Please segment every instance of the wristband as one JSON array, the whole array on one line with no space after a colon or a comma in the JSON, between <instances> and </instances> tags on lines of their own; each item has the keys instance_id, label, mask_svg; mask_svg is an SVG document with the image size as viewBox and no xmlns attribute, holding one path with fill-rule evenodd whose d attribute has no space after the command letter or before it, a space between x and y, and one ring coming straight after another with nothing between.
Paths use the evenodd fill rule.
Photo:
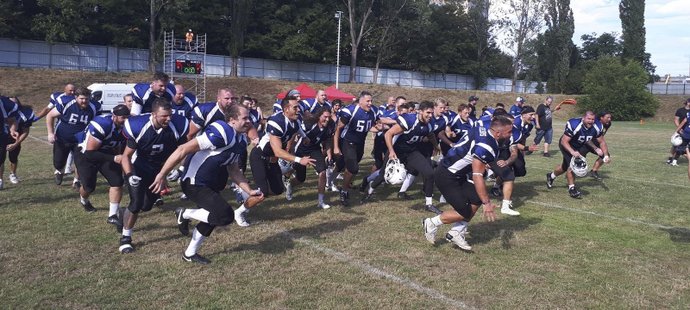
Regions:
<instances>
[{"instance_id":1,"label":"wristband","mask_svg":"<svg viewBox=\"0 0 690 310\"><path fill-rule=\"evenodd\" d=\"M302 158L297 156L295 156L294 161L294 162L298 163L300 162Z\"/></svg>"},{"instance_id":2,"label":"wristband","mask_svg":"<svg viewBox=\"0 0 690 310\"><path fill-rule=\"evenodd\" d=\"M479 176L483 176L483 174L481 173L472 173L473 177L474 175Z\"/></svg>"}]
</instances>

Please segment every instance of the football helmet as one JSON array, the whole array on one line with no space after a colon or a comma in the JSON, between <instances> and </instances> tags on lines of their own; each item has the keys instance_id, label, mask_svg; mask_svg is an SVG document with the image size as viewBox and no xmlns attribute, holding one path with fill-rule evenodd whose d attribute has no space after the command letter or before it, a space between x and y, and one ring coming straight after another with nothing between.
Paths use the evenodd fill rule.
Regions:
<instances>
[{"instance_id":1,"label":"football helmet","mask_svg":"<svg viewBox=\"0 0 690 310\"><path fill-rule=\"evenodd\" d=\"M584 177L587 175L588 171L588 167L587 162L585 157L572 157L570 164L570 167L572 171L576 176L580 177Z\"/></svg>"},{"instance_id":2,"label":"football helmet","mask_svg":"<svg viewBox=\"0 0 690 310\"><path fill-rule=\"evenodd\" d=\"M401 184L404 180L406 176L407 172L404 165L399 161L401 160L397 159L392 159L388 160L385 170L385 181L390 184L395 185Z\"/></svg>"},{"instance_id":3,"label":"football helmet","mask_svg":"<svg viewBox=\"0 0 690 310\"><path fill-rule=\"evenodd\" d=\"M676 133L674 133L671 138L671 142L673 146L680 146L683 142L683 140L680 134Z\"/></svg>"}]
</instances>

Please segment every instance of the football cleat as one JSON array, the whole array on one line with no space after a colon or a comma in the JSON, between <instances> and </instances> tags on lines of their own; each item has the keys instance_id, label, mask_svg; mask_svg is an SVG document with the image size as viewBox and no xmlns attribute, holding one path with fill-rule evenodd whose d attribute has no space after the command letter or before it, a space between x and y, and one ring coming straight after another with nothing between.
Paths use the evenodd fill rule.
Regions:
<instances>
[{"instance_id":1,"label":"football cleat","mask_svg":"<svg viewBox=\"0 0 690 310\"><path fill-rule=\"evenodd\" d=\"M360 204L364 204L370 202L374 199L374 193L370 193L372 194L367 194L361 199Z\"/></svg>"},{"instance_id":2,"label":"football cleat","mask_svg":"<svg viewBox=\"0 0 690 310\"><path fill-rule=\"evenodd\" d=\"M211 261L204 257L198 254L195 254L189 257L184 254L183 253L182 257L184 261L188 262L192 262L205 265L211 263Z\"/></svg>"},{"instance_id":3,"label":"football cleat","mask_svg":"<svg viewBox=\"0 0 690 310\"><path fill-rule=\"evenodd\" d=\"M158 197L154 203L154 206L162 206L164 203L164 201L162 197Z\"/></svg>"},{"instance_id":4,"label":"football cleat","mask_svg":"<svg viewBox=\"0 0 690 310\"><path fill-rule=\"evenodd\" d=\"M590 176L594 179L598 181L601 181L603 178L599 175L597 171L592 171L594 170L590 171Z\"/></svg>"},{"instance_id":5,"label":"football cleat","mask_svg":"<svg viewBox=\"0 0 690 310\"><path fill-rule=\"evenodd\" d=\"M319 202L318 207L322 209L327 209L331 208L331 206L325 203L320 203Z\"/></svg>"},{"instance_id":6,"label":"football cleat","mask_svg":"<svg viewBox=\"0 0 690 310\"><path fill-rule=\"evenodd\" d=\"M9 175L10 182L13 184L17 184L21 181L20 180L15 174L11 173Z\"/></svg>"},{"instance_id":7,"label":"football cleat","mask_svg":"<svg viewBox=\"0 0 690 310\"><path fill-rule=\"evenodd\" d=\"M435 206L431 204L427 204L429 205L425 205L425 210L431 212L435 213L435 214L439 215L443 212Z\"/></svg>"},{"instance_id":8,"label":"football cleat","mask_svg":"<svg viewBox=\"0 0 690 310\"><path fill-rule=\"evenodd\" d=\"M546 152L544 154L543 152L543 157L551 157L550 153Z\"/></svg>"},{"instance_id":9,"label":"football cleat","mask_svg":"<svg viewBox=\"0 0 690 310\"><path fill-rule=\"evenodd\" d=\"M369 183L366 176L365 176L360 185L359 190L361 193L365 193L369 185Z\"/></svg>"},{"instance_id":10,"label":"football cleat","mask_svg":"<svg viewBox=\"0 0 690 310\"><path fill-rule=\"evenodd\" d=\"M329 188L331 190L329 191L335 192L339 192L339 188L334 184L331 184Z\"/></svg>"},{"instance_id":11,"label":"football cleat","mask_svg":"<svg viewBox=\"0 0 690 310\"><path fill-rule=\"evenodd\" d=\"M60 171L56 170L54 173L55 180L55 184L57 185L61 185L63 181L63 175Z\"/></svg>"},{"instance_id":12,"label":"football cleat","mask_svg":"<svg viewBox=\"0 0 690 310\"><path fill-rule=\"evenodd\" d=\"M235 211L234 214L234 219L238 226L243 227L247 227L251 225L251 224L246 218L246 216L244 212L239 212Z\"/></svg>"},{"instance_id":13,"label":"football cleat","mask_svg":"<svg viewBox=\"0 0 690 310\"><path fill-rule=\"evenodd\" d=\"M670 164L672 166L678 166L677 161L676 159L673 159Z\"/></svg>"},{"instance_id":14,"label":"football cleat","mask_svg":"<svg viewBox=\"0 0 690 310\"><path fill-rule=\"evenodd\" d=\"M555 179L551 177L551 173L547 173L546 176L546 180L547 188L549 188L549 189L553 187L553 184Z\"/></svg>"},{"instance_id":15,"label":"football cleat","mask_svg":"<svg viewBox=\"0 0 690 310\"><path fill-rule=\"evenodd\" d=\"M97 209L93 207L93 205L89 202L91 201L87 201L84 203L80 202L85 211L90 213L98 211L97 210Z\"/></svg>"},{"instance_id":16,"label":"football cleat","mask_svg":"<svg viewBox=\"0 0 690 310\"><path fill-rule=\"evenodd\" d=\"M178 228L180 232L183 236L188 236L189 234L189 224L190 220L188 219L184 219L183 214L185 210L185 209L181 207L177 207L174 212L176 217Z\"/></svg>"},{"instance_id":17,"label":"football cleat","mask_svg":"<svg viewBox=\"0 0 690 310\"><path fill-rule=\"evenodd\" d=\"M81 187L81 184L79 180L77 179L76 179L73 181L72 188L78 191Z\"/></svg>"},{"instance_id":18,"label":"football cleat","mask_svg":"<svg viewBox=\"0 0 690 310\"><path fill-rule=\"evenodd\" d=\"M180 173L179 169L173 169L166 177L166 178L169 182L173 182L177 181L180 177Z\"/></svg>"},{"instance_id":19,"label":"football cleat","mask_svg":"<svg viewBox=\"0 0 690 310\"><path fill-rule=\"evenodd\" d=\"M570 197L578 199L579 198L581 198L581 192L575 187L571 187L573 188L569 188L568 192L569 192Z\"/></svg>"},{"instance_id":20,"label":"football cleat","mask_svg":"<svg viewBox=\"0 0 690 310\"><path fill-rule=\"evenodd\" d=\"M502 214L510 215L513 216L517 216L521 214L519 212L512 209L512 203L508 203L504 202L500 210Z\"/></svg>"},{"instance_id":21,"label":"football cleat","mask_svg":"<svg viewBox=\"0 0 690 310\"><path fill-rule=\"evenodd\" d=\"M492 187L492 189L490 191L492 196L497 197L502 197L502 189L499 187Z\"/></svg>"},{"instance_id":22,"label":"football cleat","mask_svg":"<svg viewBox=\"0 0 690 310\"><path fill-rule=\"evenodd\" d=\"M466 251L470 251L473 249L472 248L466 240L465 240L463 232L459 232L455 230L450 230L446 235L445 237L447 241L451 242L457 246L461 249Z\"/></svg>"},{"instance_id":23,"label":"football cleat","mask_svg":"<svg viewBox=\"0 0 690 310\"><path fill-rule=\"evenodd\" d=\"M405 192L398 192L397 197L397 198L405 200L408 200L412 199L412 196L409 195Z\"/></svg>"},{"instance_id":24,"label":"football cleat","mask_svg":"<svg viewBox=\"0 0 690 310\"><path fill-rule=\"evenodd\" d=\"M346 191L341 190L340 193L340 201L342 206L347 207L348 207L349 199L349 193Z\"/></svg>"},{"instance_id":25,"label":"football cleat","mask_svg":"<svg viewBox=\"0 0 690 310\"><path fill-rule=\"evenodd\" d=\"M430 218L427 218L422 221L425 237L430 243L435 244L435 239L438 228L436 225L434 225Z\"/></svg>"},{"instance_id":26,"label":"football cleat","mask_svg":"<svg viewBox=\"0 0 690 310\"><path fill-rule=\"evenodd\" d=\"M291 201L293 197L292 195L293 193L292 185L290 181L290 178L288 177L283 176L283 183L285 188L285 192L286 200Z\"/></svg>"},{"instance_id":27,"label":"football cleat","mask_svg":"<svg viewBox=\"0 0 690 310\"><path fill-rule=\"evenodd\" d=\"M110 224L117 226L120 225L120 226L122 225L120 220L117 215L112 215L107 218L107 223Z\"/></svg>"},{"instance_id":28,"label":"football cleat","mask_svg":"<svg viewBox=\"0 0 690 310\"><path fill-rule=\"evenodd\" d=\"M124 254L126 254L135 252L135 248L131 245L132 241L131 237L129 236L122 236L120 240L120 244L119 251Z\"/></svg>"},{"instance_id":29,"label":"football cleat","mask_svg":"<svg viewBox=\"0 0 690 310\"><path fill-rule=\"evenodd\" d=\"M4 183L2 179L0 179L0 189L3 189L4 187Z\"/></svg>"}]
</instances>

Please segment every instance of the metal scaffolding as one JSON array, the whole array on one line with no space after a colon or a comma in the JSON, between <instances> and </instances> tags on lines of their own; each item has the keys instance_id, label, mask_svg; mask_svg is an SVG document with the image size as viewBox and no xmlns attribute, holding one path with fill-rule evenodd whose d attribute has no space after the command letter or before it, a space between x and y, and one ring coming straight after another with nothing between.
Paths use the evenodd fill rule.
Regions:
<instances>
[{"instance_id":1,"label":"metal scaffolding","mask_svg":"<svg viewBox=\"0 0 690 310\"><path fill-rule=\"evenodd\" d=\"M175 31L166 31L164 34L164 51L163 68L164 72L170 76L171 80L180 83L180 80L187 80L191 82L191 86L187 89L195 94L199 102L206 102L206 69L207 35L194 35L194 38L189 42L184 38L175 38Z\"/></svg>"}]
</instances>

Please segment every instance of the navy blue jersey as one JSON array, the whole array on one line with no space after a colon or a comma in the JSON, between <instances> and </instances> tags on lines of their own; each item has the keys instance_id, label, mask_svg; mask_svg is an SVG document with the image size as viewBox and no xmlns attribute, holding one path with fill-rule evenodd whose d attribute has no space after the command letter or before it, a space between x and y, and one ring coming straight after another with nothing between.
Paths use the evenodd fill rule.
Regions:
<instances>
[{"instance_id":1,"label":"navy blue jersey","mask_svg":"<svg viewBox=\"0 0 690 310\"><path fill-rule=\"evenodd\" d=\"M451 122L450 127L451 131L455 133L457 138L461 141L468 138L471 130L475 126L475 121L468 117L468 121L463 121L460 115L456 115L454 119Z\"/></svg>"},{"instance_id":2,"label":"navy blue jersey","mask_svg":"<svg viewBox=\"0 0 690 310\"><path fill-rule=\"evenodd\" d=\"M522 111L522 107L521 107L517 105L512 105L509 111L509 115L510 113L513 117L517 117L520 116Z\"/></svg>"},{"instance_id":3,"label":"navy blue jersey","mask_svg":"<svg viewBox=\"0 0 690 310\"><path fill-rule=\"evenodd\" d=\"M49 103L48 104L48 108L53 109L56 105L61 104L65 104L66 102L71 100L73 96L68 95L63 92L55 92L50 95Z\"/></svg>"},{"instance_id":4,"label":"navy blue jersey","mask_svg":"<svg viewBox=\"0 0 690 310\"><path fill-rule=\"evenodd\" d=\"M372 127L379 120L380 116L377 108L372 105L368 112L361 108L359 105L352 104L339 110L340 122L344 123L345 127L341 131L341 138L349 142L356 144L364 144L366 139L367 134Z\"/></svg>"},{"instance_id":5,"label":"navy blue jersey","mask_svg":"<svg viewBox=\"0 0 690 310\"><path fill-rule=\"evenodd\" d=\"M451 123L453 119L455 119L456 115L457 117L458 115L459 114L451 110L447 110L444 114Z\"/></svg>"},{"instance_id":6,"label":"navy blue jersey","mask_svg":"<svg viewBox=\"0 0 690 310\"><path fill-rule=\"evenodd\" d=\"M126 141L125 136L121 127L117 127L113 120L112 115L108 114L105 115L97 116L88 125L85 130L76 134L76 138L82 153L86 152L86 145L89 137L93 138L101 143L99 150L113 154L121 149L124 145Z\"/></svg>"},{"instance_id":7,"label":"navy blue jersey","mask_svg":"<svg viewBox=\"0 0 690 310\"><path fill-rule=\"evenodd\" d=\"M63 143L77 143L75 135L84 130L91 120L93 120L100 112L101 103L92 101L84 109L80 108L75 99L73 99L63 105L59 103L54 107L60 114L55 130L56 141L59 141Z\"/></svg>"},{"instance_id":8,"label":"navy blue jersey","mask_svg":"<svg viewBox=\"0 0 690 310\"><path fill-rule=\"evenodd\" d=\"M313 124L309 126L303 123L302 124L302 129L308 138L309 140L309 144L305 144L303 137L300 137L295 148L295 156L305 156L309 155L313 151L318 151L322 150L322 142L326 141L332 137L333 131L331 127L333 126L332 122L328 122L327 125L322 128L319 127L318 121Z\"/></svg>"},{"instance_id":9,"label":"navy blue jersey","mask_svg":"<svg viewBox=\"0 0 690 310\"><path fill-rule=\"evenodd\" d=\"M203 129L211 123L218 120L224 121L225 117L220 106L215 102L209 102L207 103L203 103L198 105L194 108L191 120L197 127Z\"/></svg>"},{"instance_id":10,"label":"navy blue jersey","mask_svg":"<svg viewBox=\"0 0 690 310\"><path fill-rule=\"evenodd\" d=\"M685 124L680 133L683 138L686 139L690 139L690 111L686 111L688 112L685 112L685 119L687 120ZM682 122L684 118L680 118L680 122Z\"/></svg>"},{"instance_id":11,"label":"navy blue jersey","mask_svg":"<svg viewBox=\"0 0 690 310\"><path fill-rule=\"evenodd\" d=\"M33 110L29 107L25 106L19 106L15 118L18 132L21 133L23 130L32 126L35 115Z\"/></svg>"},{"instance_id":12,"label":"navy blue jersey","mask_svg":"<svg viewBox=\"0 0 690 310\"><path fill-rule=\"evenodd\" d=\"M570 144L572 148L578 149L583 146L586 142L599 137L602 135L602 127L601 123L597 119L594 123L590 128L586 128L583 123L582 118L572 118L566 123L564 135L571 137Z\"/></svg>"},{"instance_id":13,"label":"navy blue jersey","mask_svg":"<svg viewBox=\"0 0 690 310\"><path fill-rule=\"evenodd\" d=\"M394 108L390 109L380 109L378 110L379 118L389 118L397 121L398 115L397 110ZM377 132L375 136L383 136L383 134L389 129L384 127L384 129ZM385 105L380 106L385 108Z\"/></svg>"},{"instance_id":14,"label":"navy blue jersey","mask_svg":"<svg viewBox=\"0 0 690 310\"><path fill-rule=\"evenodd\" d=\"M471 104L469 104L470 109L469 118L473 120L474 121L478 120L476 113L476 106Z\"/></svg>"},{"instance_id":15,"label":"navy blue jersey","mask_svg":"<svg viewBox=\"0 0 690 310\"><path fill-rule=\"evenodd\" d=\"M393 137L393 145L395 152L410 153L417 149L417 144L422 141L422 139L432 133L433 133L433 128L431 124L427 123L422 123L419 119L417 113L407 113L397 117L397 124L403 129L402 133Z\"/></svg>"},{"instance_id":16,"label":"navy blue jersey","mask_svg":"<svg viewBox=\"0 0 690 310\"><path fill-rule=\"evenodd\" d=\"M6 120L10 117L16 117L17 113L18 113L19 107L15 102L11 101L8 97L0 96L0 125L4 126Z\"/></svg>"},{"instance_id":17,"label":"navy blue jersey","mask_svg":"<svg viewBox=\"0 0 690 310\"><path fill-rule=\"evenodd\" d=\"M432 118L431 122L433 126L433 130L435 136L436 135L440 132L445 131L446 126L450 125L450 121L446 115L442 114L438 117L432 114Z\"/></svg>"},{"instance_id":18,"label":"navy blue jersey","mask_svg":"<svg viewBox=\"0 0 690 310\"><path fill-rule=\"evenodd\" d=\"M189 129L189 121L182 116L173 114L170 119L168 127L156 129L153 124L151 113L142 115L129 117L125 123L125 136L127 139L127 146L136 150L132 158L132 162L136 169L137 173L144 173L153 174L157 173L167 159L180 144L184 143Z\"/></svg>"},{"instance_id":19,"label":"navy blue jersey","mask_svg":"<svg viewBox=\"0 0 690 310\"><path fill-rule=\"evenodd\" d=\"M305 111L309 110L310 104L305 100L302 100L298 101L298 114L301 119ZM278 99L274 104L273 106L273 110L274 114L278 113L282 113L283 111L281 103L282 103L282 99Z\"/></svg>"},{"instance_id":20,"label":"navy blue jersey","mask_svg":"<svg viewBox=\"0 0 690 310\"><path fill-rule=\"evenodd\" d=\"M150 84L146 83L138 83L133 86L132 91L133 99L135 104L141 106L141 110L140 114L146 113L150 113L152 111L152 107L153 101L157 98L165 98L168 102L172 102L174 96L176 92L175 87L171 82L166 85L166 90L161 97L154 94L150 87Z\"/></svg>"},{"instance_id":21,"label":"navy blue jersey","mask_svg":"<svg viewBox=\"0 0 690 310\"><path fill-rule=\"evenodd\" d=\"M290 121L281 111L268 118L266 129L266 134L261 138L257 147L261 148L263 156L274 156L275 154L270 144L270 135L280 137L281 142L281 146L284 150L287 145L287 143L299 130L299 123L296 121Z\"/></svg>"},{"instance_id":22,"label":"navy blue jersey","mask_svg":"<svg viewBox=\"0 0 690 310\"><path fill-rule=\"evenodd\" d=\"M475 158L486 164L490 163L496 160L499 149L499 143L492 135L490 129L490 122L486 122L478 121L476 126L471 131L468 139L453 146L448 152L441 162L441 165L452 173L457 174L466 174L471 172L472 161Z\"/></svg>"},{"instance_id":23,"label":"navy blue jersey","mask_svg":"<svg viewBox=\"0 0 690 310\"><path fill-rule=\"evenodd\" d=\"M522 115L515 117L513 124L513 128L517 128L521 131L523 143L526 138L530 136L531 132L535 125L534 120L531 121L527 123L523 123Z\"/></svg>"},{"instance_id":24,"label":"navy blue jersey","mask_svg":"<svg viewBox=\"0 0 690 310\"><path fill-rule=\"evenodd\" d=\"M218 120L208 125L203 132L203 133L196 137L200 150L192 155L187 157L185 164L185 171L182 178L184 180L190 179L190 184L200 186L204 186L208 187L214 191L219 192L225 187L229 176L227 166L237 162L241 154L245 151L248 145L246 135L235 131L227 122Z\"/></svg>"},{"instance_id":25,"label":"navy blue jersey","mask_svg":"<svg viewBox=\"0 0 690 310\"><path fill-rule=\"evenodd\" d=\"M172 112L173 114L177 114L183 116L188 119L191 119L196 103L194 102L197 98L190 98L185 95L184 99L183 100L179 106L174 100L171 104L172 108Z\"/></svg>"},{"instance_id":26,"label":"navy blue jersey","mask_svg":"<svg viewBox=\"0 0 690 310\"><path fill-rule=\"evenodd\" d=\"M257 109L250 109L249 112L250 121L255 129L258 129L260 125L263 118L263 117L259 112Z\"/></svg>"},{"instance_id":27,"label":"navy blue jersey","mask_svg":"<svg viewBox=\"0 0 690 310\"><path fill-rule=\"evenodd\" d=\"M314 98L312 99L306 99L299 102L304 104L305 111L307 111L310 113L314 113L317 109L321 108L325 108L332 109L332 106L330 102L326 101L323 102L325 103L320 103Z\"/></svg>"}]
</instances>

